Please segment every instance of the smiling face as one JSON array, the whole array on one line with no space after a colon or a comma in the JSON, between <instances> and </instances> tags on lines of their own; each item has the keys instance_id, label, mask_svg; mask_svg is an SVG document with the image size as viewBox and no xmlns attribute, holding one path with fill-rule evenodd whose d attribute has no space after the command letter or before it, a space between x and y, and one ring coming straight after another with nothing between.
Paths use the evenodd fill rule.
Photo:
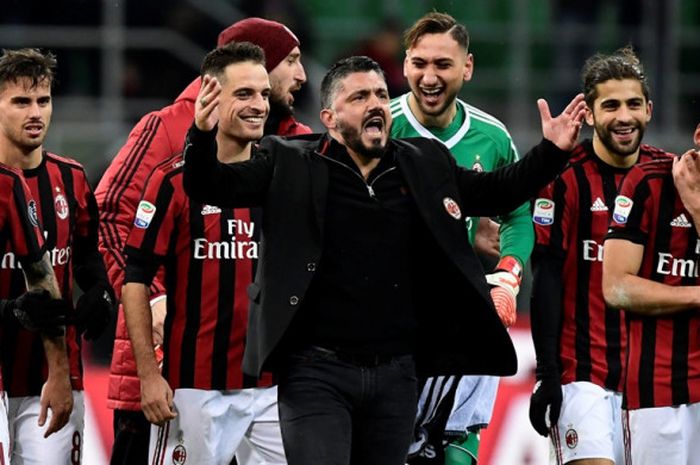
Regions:
<instances>
[{"instance_id":1,"label":"smiling face","mask_svg":"<svg viewBox=\"0 0 700 465\"><path fill-rule=\"evenodd\" d=\"M652 103L645 98L641 83L635 79L610 79L596 85L597 96L593 103L593 108L587 109L586 120L588 124L594 127L594 146L597 154L610 164L626 166L634 163L647 125L651 119L652 109ZM622 160L629 156L630 160Z\"/></svg>"},{"instance_id":2,"label":"smiling face","mask_svg":"<svg viewBox=\"0 0 700 465\"><path fill-rule=\"evenodd\" d=\"M249 61L243 61L226 66L221 81L222 88L219 107L220 116L219 130L225 137L238 142L241 146L251 141L257 140L263 137L264 124L269 112L269 104L270 86L267 73L263 65Z\"/></svg>"},{"instance_id":3,"label":"smiling face","mask_svg":"<svg viewBox=\"0 0 700 465\"><path fill-rule=\"evenodd\" d=\"M407 79L412 92L409 102L414 113L421 123L427 126L447 127L456 113L455 100L464 82L471 80L473 68L473 56L455 40L449 32L444 33L426 34L420 37L411 48L406 51L406 57L404 61L404 75Z\"/></svg>"},{"instance_id":4,"label":"smiling face","mask_svg":"<svg viewBox=\"0 0 700 465\"><path fill-rule=\"evenodd\" d=\"M31 155L41 155L41 148L50 123L52 112L51 86L48 79L40 80L36 86L32 86L32 79L20 76L16 82L10 80L0 85L0 145L4 155L16 153L24 156Z\"/></svg>"},{"instance_id":5,"label":"smiling face","mask_svg":"<svg viewBox=\"0 0 700 465\"><path fill-rule=\"evenodd\" d=\"M384 78L375 71L350 73L339 82L333 98L331 108L321 110L321 120L332 136L358 155L368 158L379 158L384 154L389 137L389 129L391 125L391 115L389 109L389 95Z\"/></svg>"}]
</instances>

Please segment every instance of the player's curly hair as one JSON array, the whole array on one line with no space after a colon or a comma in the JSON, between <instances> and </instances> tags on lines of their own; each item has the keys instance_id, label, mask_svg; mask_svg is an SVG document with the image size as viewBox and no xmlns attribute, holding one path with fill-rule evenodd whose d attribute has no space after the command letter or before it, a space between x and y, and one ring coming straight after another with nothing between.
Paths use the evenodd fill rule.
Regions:
<instances>
[{"instance_id":1,"label":"player's curly hair","mask_svg":"<svg viewBox=\"0 0 700 465\"><path fill-rule=\"evenodd\" d=\"M616 51L610 55L598 53L588 59L585 63L581 74L583 91L587 105L592 108L597 95L597 85L612 79L620 80L627 79L633 79L640 82L645 99L649 102L650 96L650 91L646 76L642 65L632 46L629 45Z\"/></svg>"},{"instance_id":2,"label":"player's curly hair","mask_svg":"<svg viewBox=\"0 0 700 465\"><path fill-rule=\"evenodd\" d=\"M3 49L0 59L0 86L8 82L17 83L20 78L29 78L33 88L46 80L50 86L54 83L55 72L57 61L54 55L50 52L42 52L41 50L33 48L13 49Z\"/></svg>"}]
</instances>

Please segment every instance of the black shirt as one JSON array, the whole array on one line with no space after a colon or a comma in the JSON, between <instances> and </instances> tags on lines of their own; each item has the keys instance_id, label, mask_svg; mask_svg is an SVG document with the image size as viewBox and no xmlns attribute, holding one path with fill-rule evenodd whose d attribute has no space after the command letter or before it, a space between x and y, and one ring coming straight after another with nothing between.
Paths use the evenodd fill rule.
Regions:
<instances>
[{"instance_id":1,"label":"black shirt","mask_svg":"<svg viewBox=\"0 0 700 465\"><path fill-rule=\"evenodd\" d=\"M325 216L324 245L320 262L305 299L296 325L301 337L297 342L364 354L404 354L413 352L417 323L412 295L411 250L417 246L415 231L421 226L417 210L395 161L395 154L390 148L365 180L344 147L332 139L324 154L329 170L329 184Z\"/></svg>"}]
</instances>

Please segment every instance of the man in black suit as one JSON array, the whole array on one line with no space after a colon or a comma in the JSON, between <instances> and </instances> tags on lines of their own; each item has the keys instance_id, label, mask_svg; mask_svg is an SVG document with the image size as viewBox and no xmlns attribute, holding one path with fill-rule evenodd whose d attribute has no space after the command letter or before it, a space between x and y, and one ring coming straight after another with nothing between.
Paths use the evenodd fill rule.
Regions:
<instances>
[{"instance_id":1,"label":"man in black suit","mask_svg":"<svg viewBox=\"0 0 700 465\"><path fill-rule=\"evenodd\" d=\"M584 111L582 96L577 96L560 116L552 119L545 101L539 101L545 140L520 162L487 174L458 168L448 150L438 142L422 138L391 140L389 97L382 69L368 57L350 57L337 62L322 81L320 118L328 133L288 139L265 137L252 160L227 166L216 161L216 125L220 117L217 104L221 87L215 79L205 76L195 109L195 121L186 142L184 178L186 192L195 200L223 207L263 206L261 255L255 281L249 289L251 305L244 370L253 375L269 369L279 376L279 411L285 449L289 465L403 465L411 438L416 404L416 370L425 375L458 374L510 375L517 369L513 346L494 309L482 268L468 242L464 220L465 216L495 216L512 210L536 193L562 169L576 141ZM470 353L484 354L476 360Z\"/></svg>"}]
</instances>

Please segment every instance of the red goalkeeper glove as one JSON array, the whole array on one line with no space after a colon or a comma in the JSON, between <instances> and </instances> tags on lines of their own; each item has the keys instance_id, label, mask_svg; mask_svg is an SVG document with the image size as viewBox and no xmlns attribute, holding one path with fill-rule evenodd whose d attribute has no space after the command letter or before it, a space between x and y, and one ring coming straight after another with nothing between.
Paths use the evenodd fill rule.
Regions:
<instances>
[{"instance_id":1,"label":"red goalkeeper glove","mask_svg":"<svg viewBox=\"0 0 700 465\"><path fill-rule=\"evenodd\" d=\"M486 280L492 287L490 291L498 315L505 326L508 327L514 324L517 318L516 309L516 300L522 276L522 268L518 260L510 256L506 256L501 259L496 266L494 272L486 275Z\"/></svg>"}]
</instances>

